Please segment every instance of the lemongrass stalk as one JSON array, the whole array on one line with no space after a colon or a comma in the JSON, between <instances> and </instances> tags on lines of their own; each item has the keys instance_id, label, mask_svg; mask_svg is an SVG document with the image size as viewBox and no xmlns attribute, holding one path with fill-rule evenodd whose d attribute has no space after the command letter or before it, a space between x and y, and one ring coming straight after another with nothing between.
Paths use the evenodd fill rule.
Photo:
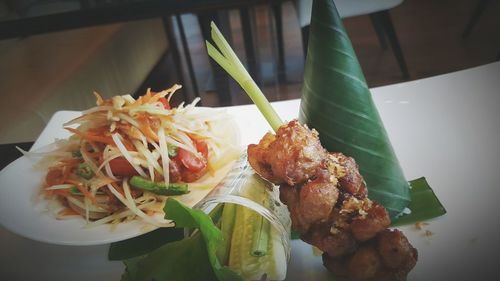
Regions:
<instances>
[{"instance_id":1,"label":"lemongrass stalk","mask_svg":"<svg viewBox=\"0 0 500 281\"><path fill-rule=\"evenodd\" d=\"M259 216L257 220L254 221L253 226L253 230L251 250L250 255L257 257L265 256L267 254L269 241L270 229L270 222L262 216Z\"/></svg>"},{"instance_id":2,"label":"lemongrass stalk","mask_svg":"<svg viewBox=\"0 0 500 281\"><path fill-rule=\"evenodd\" d=\"M208 54L239 84L251 99L263 115L273 130L276 131L283 123L282 121L265 96L247 71L239 59L213 21L211 24L211 33L212 39L219 50L216 49L210 42L206 42Z\"/></svg>"},{"instance_id":3,"label":"lemongrass stalk","mask_svg":"<svg viewBox=\"0 0 500 281\"><path fill-rule=\"evenodd\" d=\"M217 251L219 259L223 264L227 264L229 259L229 255L231 246L231 236L232 238L236 217L236 205L229 203L224 203L223 206L222 216L220 228L224 241L221 247Z\"/></svg>"},{"instance_id":4,"label":"lemongrass stalk","mask_svg":"<svg viewBox=\"0 0 500 281\"><path fill-rule=\"evenodd\" d=\"M253 221L253 229L251 249L250 255L257 257L265 256L267 254L269 241L270 229L270 223L267 219L262 216L258 216L258 218ZM266 208L269 208L268 196L266 188L265 189L263 185L260 189L258 186L253 186L249 187L252 188L248 194L248 195L253 201L260 202L261 205Z\"/></svg>"}]
</instances>

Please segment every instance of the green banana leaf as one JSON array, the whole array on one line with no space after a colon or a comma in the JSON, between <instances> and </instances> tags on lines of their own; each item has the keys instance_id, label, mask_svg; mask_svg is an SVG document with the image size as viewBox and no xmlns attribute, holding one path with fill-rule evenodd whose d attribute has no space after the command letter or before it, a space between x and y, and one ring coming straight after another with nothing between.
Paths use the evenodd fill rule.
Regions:
<instances>
[{"instance_id":1,"label":"green banana leaf","mask_svg":"<svg viewBox=\"0 0 500 281\"><path fill-rule=\"evenodd\" d=\"M393 221L391 226L398 226L412 224L432 219L446 214L446 210L429 185L424 177L419 178L409 182L411 186L411 202L408 207L410 213L397 218Z\"/></svg>"},{"instance_id":2,"label":"green banana leaf","mask_svg":"<svg viewBox=\"0 0 500 281\"><path fill-rule=\"evenodd\" d=\"M361 68L338 13L333 0L315 0L313 4L301 104L300 107L299 120L318 131L323 146L330 151L339 151L347 155L354 157L367 184L370 198L384 205L393 218L407 207L410 201L409 185L404 176L373 101Z\"/></svg>"}]
</instances>

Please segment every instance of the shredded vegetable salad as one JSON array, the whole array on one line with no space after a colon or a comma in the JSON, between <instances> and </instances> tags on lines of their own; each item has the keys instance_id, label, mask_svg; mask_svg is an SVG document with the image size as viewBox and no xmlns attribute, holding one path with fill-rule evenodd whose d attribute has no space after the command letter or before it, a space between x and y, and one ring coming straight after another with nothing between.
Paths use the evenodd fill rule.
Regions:
<instances>
[{"instance_id":1,"label":"shredded vegetable salad","mask_svg":"<svg viewBox=\"0 0 500 281\"><path fill-rule=\"evenodd\" d=\"M104 99L95 92L97 106L82 112L81 116L64 124L66 130L72 133L69 139L59 141L56 149L43 157L48 169L42 189L42 193L47 199L56 200L64 206L58 213L58 218L66 218L74 216L83 216L89 224L96 225L108 223L118 223L127 220L139 218L150 224L157 226L169 226L163 219L162 209L167 196L176 196L187 194L201 182L215 173L217 169L238 157L236 148L226 139L214 132L217 122L223 122L228 117L224 112L211 109L201 110L195 106L199 98L187 105L182 104L175 108L170 107L170 98L181 85L175 85L169 89L156 93L149 90L142 96L136 99L129 95L115 96L109 99Z\"/></svg>"}]
</instances>

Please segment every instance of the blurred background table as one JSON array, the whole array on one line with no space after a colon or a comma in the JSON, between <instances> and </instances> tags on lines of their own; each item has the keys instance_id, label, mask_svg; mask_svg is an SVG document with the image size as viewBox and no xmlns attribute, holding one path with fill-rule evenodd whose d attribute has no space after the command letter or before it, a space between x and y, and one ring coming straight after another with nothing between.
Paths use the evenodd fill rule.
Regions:
<instances>
[{"instance_id":1,"label":"blurred background table","mask_svg":"<svg viewBox=\"0 0 500 281\"><path fill-rule=\"evenodd\" d=\"M97 0L49 1L42 1L23 0L19 1L4 1L12 9L0 19L0 39L29 36L44 33L111 23L169 16L186 13L200 13L211 11L256 6L254 5L284 2L277 0L266 1L262 0L176 0L139 0L101 1Z\"/></svg>"},{"instance_id":2,"label":"blurred background table","mask_svg":"<svg viewBox=\"0 0 500 281\"><path fill-rule=\"evenodd\" d=\"M107 97L119 94L143 94L148 87L159 91L175 83L183 83L184 88L174 98L174 104L200 96L204 106L221 106L247 104L251 102L237 85L207 57L204 41L209 20L215 19L243 62L255 76L257 82L270 101L300 98L304 64L303 42L296 1L286 1L160 0L1 0L0 5L0 54L0 92L4 101L0 106L0 120L12 120L12 122L0 122L0 144L34 141L56 110L82 110L94 105L93 90ZM389 10L404 56L410 80L434 76L497 61L500 45L500 37L494 35L500 26L500 1L490 1L479 17L475 16L476 7L483 7L486 0L448 0L436 1L406 0ZM389 48L383 49L369 15L353 15L346 12L344 22L370 87L382 86L406 81L395 57ZM367 0L352 0L362 4ZM473 15L474 25L468 24ZM467 36L461 36L467 28ZM336 0L343 3L351 1Z\"/></svg>"}]
</instances>

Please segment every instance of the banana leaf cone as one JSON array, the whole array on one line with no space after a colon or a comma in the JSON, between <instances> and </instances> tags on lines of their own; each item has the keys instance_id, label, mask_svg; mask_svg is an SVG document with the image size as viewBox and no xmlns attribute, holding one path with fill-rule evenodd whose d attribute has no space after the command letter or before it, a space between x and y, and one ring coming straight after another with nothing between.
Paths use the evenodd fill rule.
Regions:
<instances>
[{"instance_id":1,"label":"banana leaf cone","mask_svg":"<svg viewBox=\"0 0 500 281\"><path fill-rule=\"evenodd\" d=\"M339 151L355 159L367 184L370 198L384 205L393 218L407 207L410 202L409 184L405 178L372 98L361 68L336 8L333 0L314 0L313 4L308 47L299 117L300 121L315 129L319 132L322 144L328 151Z\"/></svg>"}]
</instances>

